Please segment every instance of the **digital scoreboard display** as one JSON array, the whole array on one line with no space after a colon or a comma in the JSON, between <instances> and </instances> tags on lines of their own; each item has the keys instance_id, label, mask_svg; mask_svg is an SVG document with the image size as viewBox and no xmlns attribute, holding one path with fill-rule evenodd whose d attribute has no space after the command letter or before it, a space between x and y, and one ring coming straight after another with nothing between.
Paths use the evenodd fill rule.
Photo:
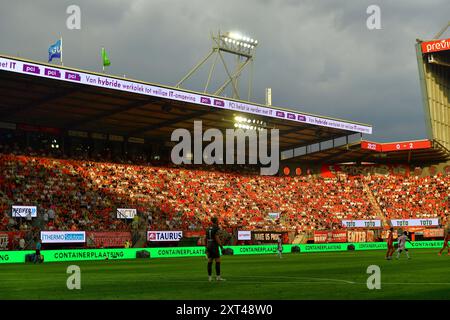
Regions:
<instances>
[{"instance_id":1,"label":"digital scoreboard display","mask_svg":"<svg viewBox=\"0 0 450 320\"><path fill-rule=\"evenodd\" d=\"M379 143L367 141L361 141L361 149L371 150L379 152L389 152L400 151L411 150L428 149L432 147L430 140L420 140L416 141L408 141L389 143Z\"/></svg>"}]
</instances>

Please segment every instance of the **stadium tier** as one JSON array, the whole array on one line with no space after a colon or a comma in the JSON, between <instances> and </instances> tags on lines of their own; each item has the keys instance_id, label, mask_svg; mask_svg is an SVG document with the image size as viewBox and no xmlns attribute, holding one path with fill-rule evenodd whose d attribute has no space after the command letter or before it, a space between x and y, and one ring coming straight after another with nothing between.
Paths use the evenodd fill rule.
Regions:
<instances>
[{"instance_id":1,"label":"stadium tier","mask_svg":"<svg viewBox=\"0 0 450 320\"><path fill-rule=\"evenodd\" d=\"M292 177L270 177L247 174L142 165L131 165L6 154L2 154L0 158L1 186L1 209L3 213L0 230L31 230L31 221L18 224L9 214L12 205L37 206L41 216L43 230L73 230L108 231L130 230L132 226L115 217L116 208L137 208L139 215L149 230L204 230L213 215L218 215L227 228L288 231L300 232L341 228L341 220L405 219L420 218L440 218L444 226L449 212L450 176L439 174L434 176L368 175L348 175L341 172L335 177L306 176ZM271 212L280 212L280 220L273 220L267 215ZM368 200L372 197L376 199L375 204Z\"/></svg>"}]
</instances>

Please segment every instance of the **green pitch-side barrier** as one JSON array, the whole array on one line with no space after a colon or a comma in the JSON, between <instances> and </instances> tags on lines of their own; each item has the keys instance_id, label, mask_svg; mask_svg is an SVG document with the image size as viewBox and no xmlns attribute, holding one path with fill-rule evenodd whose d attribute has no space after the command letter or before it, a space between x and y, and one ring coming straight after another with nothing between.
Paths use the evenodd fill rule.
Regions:
<instances>
[{"instance_id":1,"label":"green pitch-side barrier","mask_svg":"<svg viewBox=\"0 0 450 320\"><path fill-rule=\"evenodd\" d=\"M150 253L151 258L165 258L205 256L205 251L204 247L199 246L195 247L180 247L146 248L114 249L85 249L63 250L42 250L41 253L44 257L44 262L84 261L95 260L113 260L136 259L136 251L146 251ZM344 243L310 244L283 245L283 253L291 253L292 246L298 246L301 253L347 251L349 245L354 245L356 251L371 250L384 250L388 248L385 242L371 242L369 243ZM266 254L275 254L277 249L277 245L255 245L253 246L226 246L226 248L231 248L235 255ZM0 264L11 263L25 263L25 255L34 253L34 251L0 251ZM439 248L443 247L443 241L421 241L419 242L406 243L406 247L412 249Z\"/></svg>"}]
</instances>

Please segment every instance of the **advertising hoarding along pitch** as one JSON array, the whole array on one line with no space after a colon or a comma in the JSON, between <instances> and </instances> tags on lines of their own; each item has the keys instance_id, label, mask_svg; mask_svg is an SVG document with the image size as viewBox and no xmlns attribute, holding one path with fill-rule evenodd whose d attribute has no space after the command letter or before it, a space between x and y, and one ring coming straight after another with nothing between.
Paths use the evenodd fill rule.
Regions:
<instances>
[{"instance_id":1,"label":"advertising hoarding along pitch","mask_svg":"<svg viewBox=\"0 0 450 320\"><path fill-rule=\"evenodd\" d=\"M262 116L304 123L317 126L346 130L359 133L371 134L373 130L371 126L306 114L302 114L292 111L285 111L265 106L230 100L223 98L215 97L211 97L199 94L160 86L146 84L141 82L115 78L74 70L68 70L54 66L49 66L32 62L26 62L10 58L0 58L0 70L8 71L40 77L82 84L116 90L140 94L201 105Z\"/></svg>"},{"instance_id":2,"label":"advertising hoarding along pitch","mask_svg":"<svg viewBox=\"0 0 450 320\"><path fill-rule=\"evenodd\" d=\"M84 231L41 231L41 239L42 243L61 243L59 244L68 243L85 243L86 241L86 235Z\"/></svg>"},{"instance_id":3,"label":"advertising hoarding along pitch","mask_svg":"<svg viewBox=\"0 0 450 320\"><path fill-rule=\"evenodd\" d=\"M151 248L110 249L86 249L64 250L44 250L40 252L44 257L44 263L49 262L77 261L88 260L99 260L136 259L136 251L146 251L150 253L150 258L194 257L205 256L205 247L201 246L196 247L181 247ZM283 245L283 252L290 253L293 246L298 246L302 253L315 252L326 252L347 251L349 245L354 245L356 251L365 250L385 250L387 247L386 242L369 242L367 243L345 243L311 244ZM277 245L258 245L254 246L225 246L232 249L235 255L268 254L272 254L276 252ZM26 254L33 254L35 251L0 251L0 264L11 263L24 263ZM405 247L415 249L438 248L442 247L444 241L415 241L417 242L407 243Z\"/></svg>"}]
</instances>

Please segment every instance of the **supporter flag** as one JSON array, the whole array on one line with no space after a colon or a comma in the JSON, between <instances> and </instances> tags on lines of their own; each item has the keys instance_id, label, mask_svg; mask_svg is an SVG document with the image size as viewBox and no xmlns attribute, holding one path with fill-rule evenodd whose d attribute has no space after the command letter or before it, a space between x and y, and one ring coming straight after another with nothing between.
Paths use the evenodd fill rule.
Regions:
<instances>
[{"instance_id":1,"label":"supporter flag","mask_svg":"<svg viewBox=\"0 0 450 320\"><path fill-rule=\"evenodd\" d=\"M111 63L108 56L107 52L106 52L105 48L102 48L101 54L102 56L103 66L103 70L105 66L109 66Z\"/></svg>"},{"instance_id":2,"label":"supporter flag","mask_svg":"<svg viewBox=\"0 0 450 320\"><path fill-rule=\"evenodd\" d=\"M51 62L53 58L58 58L62 60L62 38L61 38L54 44L49 47L48 51L49 55L48 62Z\"/></svg>"}]
</instances>

